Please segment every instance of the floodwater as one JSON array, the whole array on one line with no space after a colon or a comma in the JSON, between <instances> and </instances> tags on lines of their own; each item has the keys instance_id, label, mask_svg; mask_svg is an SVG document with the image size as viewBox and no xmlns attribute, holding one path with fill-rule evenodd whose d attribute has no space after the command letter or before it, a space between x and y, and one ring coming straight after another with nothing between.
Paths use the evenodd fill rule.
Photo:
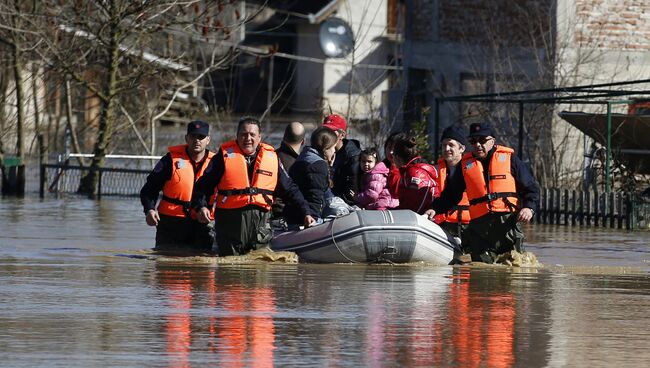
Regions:
<instances>
[{"instance_id":1,"label":"floodwater","mask_svg":"<svg viewBox=\"0 0 650 368\"><path fill-rule=\"evenodd\" d=\"M133 367L324 367L456 366L465 367L641 367L650 362L650 233L535 225L527 226L528 247L545 267L467 266L318 265L278 263L240 264L218 264L190 259L152 258L143 256L153 244L154 229L146 226L138 200L28 199L0 198L0 367L83 367L106 366Z\"/></svg>"}]
</instances>

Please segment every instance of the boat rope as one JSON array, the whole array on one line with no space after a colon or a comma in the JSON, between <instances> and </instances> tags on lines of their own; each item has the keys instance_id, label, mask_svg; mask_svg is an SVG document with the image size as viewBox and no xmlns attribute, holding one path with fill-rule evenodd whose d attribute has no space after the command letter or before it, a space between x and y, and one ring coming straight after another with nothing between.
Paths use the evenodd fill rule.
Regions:
<instances>
[{"instance_id":1,"label":"boat rope","mask_svg":"<svg viewBox=\"0 0 650 368\"><path fill-rule=\"evenodd\" d=\"M336 242L334 234L334 223L336 219L337 218L333 218L331 222L331 238L333 243L342 256L349 261L353 263L359 263L356 261L351 259L341 250Z\"/></svg>"}]
</instances>

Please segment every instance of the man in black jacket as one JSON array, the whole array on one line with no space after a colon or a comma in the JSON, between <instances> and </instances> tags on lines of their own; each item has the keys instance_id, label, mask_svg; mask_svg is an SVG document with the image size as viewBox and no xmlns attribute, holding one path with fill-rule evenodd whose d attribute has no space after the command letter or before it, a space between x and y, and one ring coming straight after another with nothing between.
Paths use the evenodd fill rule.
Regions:
<instances>
[{"instance_id":1,"label":"man in black jacket","mask_svg":"<svg viewBox=\"0 0 650 368\"><path fill-rule=\"evenodd\" d=\"M282 142L276 150L278 156L286 171L288 172L298 156L300 152L301 148L304 143L305 133L305 127L299 122L291 122L286 126Z\"/></svg>"},{"instance_id":2,"label":"man in black jacket","mask_svg":"<svg viewBox=\"0 0 650 368\"><path fill-rule=\"evenodd\" d=\"M325 117L323 126L332 130L338 135L338 141L336 147L336 155L335 160L332 166L332 178L333 182L332 193L341 198L347 203L351 205L357 204L354 197L358 190L359 162L359 156L361 152L359 140L347 139L347 122L343 117L337 114L332 114Z\"/></svg>"},{"instance_id":3,"label":"man in black jacket","mask_svg":"<svg viewBox=\"0 0 650 368\"><path fill-rule=\"evenodd\" d=\"M300 153L301 148L304 143L305 133L305 127L299 122L291 122L286 126L282 142L276 150L277 155L285 170L288 172ZM278 221L282 216L282 212L285 205L281 198L276 198L272 207L272 221ZM282 225L278 225L278 227L282 227Z\"/></svg>"}]
</instances>

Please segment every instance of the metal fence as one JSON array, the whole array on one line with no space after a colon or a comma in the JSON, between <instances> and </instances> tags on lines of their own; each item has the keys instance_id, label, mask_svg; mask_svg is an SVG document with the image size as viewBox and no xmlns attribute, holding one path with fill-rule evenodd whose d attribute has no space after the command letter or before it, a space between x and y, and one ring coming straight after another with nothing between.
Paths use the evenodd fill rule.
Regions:
<instances>
[{"instance_id":1,"label":"metal fence","mask_svg":"<svg viewBox=\"0 0 650 368\"><path fill-rule=\"evenodd\" d=\"M97 198L100 199L104 196L137 197L141 189L145 182L150 170L118 168L101 168L97 170L98 176ZM40 172L40 181L39 192L42 199L46 193L53 193L59 195L64 193L69 194L73 194L77 193L81 179L89 170L89 168L62 163L58 164L42 164Z\"/></svg>"},{"instance_id":2,"label":"metal fence","mask_svg":"<svg viewBox=\"0 0 650 368\"><path fill-rule=\"evenodd\" d=\"M610 193L606 194L588 191L582 191L554 188L547 188L541 190L540 206L534 218L537 223L576 226L586 226L633 229L645 229L650 227L650 201L645 200L633 194ZM151 170L116 168L100 168L98 172L98 186L97 199L105 196L137 197ZM44 197L45 193L66 194L76 194L81 179L89 169L84 167L58 163L60 164L41 164L40 196Z\"/></svg>"},{"instance_id":3,"label":"metal fence","mask_svg":"<svg viewBox=\"0 0 650 368\"><path fill-rule=\"evenodd\" d=\"M589 191L582 191L554 188L547 188L541 190L540 207L535 216L535 222L546 224L557 224L573 226L588 226L627 229L647 228L649 224L650 208L650 202L643 200L634 194L626 193L601 193Z\"/></svg>"}]
</instances>

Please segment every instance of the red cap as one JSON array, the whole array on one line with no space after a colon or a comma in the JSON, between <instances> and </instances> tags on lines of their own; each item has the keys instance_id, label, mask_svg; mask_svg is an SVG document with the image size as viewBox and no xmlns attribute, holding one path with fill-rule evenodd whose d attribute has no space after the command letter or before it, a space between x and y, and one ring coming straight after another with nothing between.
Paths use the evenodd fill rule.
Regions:
<instances>
[{"instance_id":1,"label":"red cap","mask_svg":"<svg viewBox=\"0 0 650 368\"><path fill-rule=\"evenodd\" d=\"M323 126L327 127L330 129L335 131L340 130L346 131L347 129L347 123L345 119L341 116L337 114L332 114L325 117L323 122Z\"/></svg>"}]
</instances>

